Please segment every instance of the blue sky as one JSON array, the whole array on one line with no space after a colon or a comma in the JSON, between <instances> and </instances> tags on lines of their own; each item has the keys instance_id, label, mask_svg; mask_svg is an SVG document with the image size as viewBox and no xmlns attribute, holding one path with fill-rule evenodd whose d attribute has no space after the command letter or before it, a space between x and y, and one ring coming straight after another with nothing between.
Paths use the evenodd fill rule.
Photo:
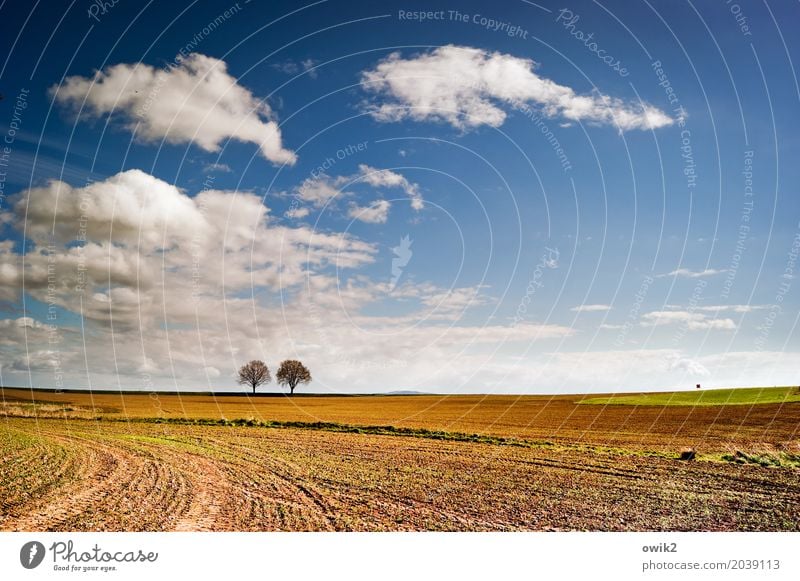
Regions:
<instances>
[{"instance_id":1,"label":"blue sky","mask_svg":"<svg viewBox=\"0 0 800 581\"><path fill-rule=\"evenodd\" d=\"M476 3L271 3L254 1L234 3L71 5L3 5L0 129L9 147L0 163L0 323L4 328L1 382L10 385L139 389L233 389L235 367L256 356L272 367L287 356L304 359L314 374L313 390L327 392L421 391L542 393L795 383L800 207L796 191L800 92L794 67L799 50L787 24L798 16L795 4L667 2Z\"/></svg>"}]
</instances>

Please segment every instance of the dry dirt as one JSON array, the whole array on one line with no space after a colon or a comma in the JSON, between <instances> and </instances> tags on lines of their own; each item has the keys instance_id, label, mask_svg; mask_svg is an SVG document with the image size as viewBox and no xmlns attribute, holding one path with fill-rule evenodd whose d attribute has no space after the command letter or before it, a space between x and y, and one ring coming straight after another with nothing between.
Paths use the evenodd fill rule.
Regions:
<instances>
[{"instance_id":1,"label":"dry dirt","mask_svg":"<svg viewBox=\"0 0 800 581\"><path fill-rule=\"evenodd\" d=\"M800 530L800 472L795 468L740 464L710 459L684 462L664 454L648 454L640 448L601 448L563 444L521 447L488 443L441 441L423 437L339 433L310 429L155 424L104 420L0 418L0 531L140 531L457 530Z\"/></svg>"}]
</instances>

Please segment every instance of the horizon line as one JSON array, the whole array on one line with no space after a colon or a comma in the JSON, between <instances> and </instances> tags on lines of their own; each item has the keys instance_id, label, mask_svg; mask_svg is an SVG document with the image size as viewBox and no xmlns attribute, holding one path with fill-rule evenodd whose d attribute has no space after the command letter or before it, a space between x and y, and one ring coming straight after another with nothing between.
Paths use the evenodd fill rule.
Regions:
<instances>
[{"instance_id":1,"label":"horizon line","mask_svg":"<svg viewBox=\"0 0 800 581\"><path fill-rule=\"evenodd\" d=\"M331 392L308 392L291 394L283 392L261 392L253 393L246 391L185 391L150 389L117 389L60 388L46 387L12 386L0 386L0 390L12 389L16 390L35 391L49 393L80 393L120 395L129 394L148 394L196 396L200 395L207 396L294 397L364 397L387 396L502 396L533 397L586 396L652 394L658 393L695 392L698 388L677 388L660 390L591 392L537 393L489 392L446 392L403 390L363 393ZM735 389L766 389L799 387L795 385L773 385L769 386L721 386L701 387L700 391Z\"/></svg>"}]
</instances>

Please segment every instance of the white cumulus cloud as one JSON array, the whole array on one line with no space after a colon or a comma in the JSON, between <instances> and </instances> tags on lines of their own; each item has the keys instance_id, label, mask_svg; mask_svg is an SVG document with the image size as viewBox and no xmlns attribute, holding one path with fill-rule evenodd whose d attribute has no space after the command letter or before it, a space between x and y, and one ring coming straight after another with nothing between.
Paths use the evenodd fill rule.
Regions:
<instances>
[{"instance_id":1,"label":"white cumulus cloud","mask_svg":"<svg viewBox=\"0 0 800 581\"><path fill-rule=\"evenodd\" d=\"M673 124L674 120L662 111L646 103L630 102L594 91L584 95L539 75L532 60L470 47L448 45L404 59L399 52L392 53L373 69L362 73L362 82L365 89L379 98L367 106L368 112L378 121L396 121L404 119L444 121L461 130L487 125L498 128L507 118L506 108L523 108L534 105L549 117L557 117L567 120L615 126L620 131L639 129L653 129Z\"/></svg>"},{"instance_id":2,"label":"white cumulus cloud","mask_svg":"<svg viewBox=\"0 0 800 581\"><path fill-rule=\"evenodd\" d=\"M60 85L54 86L49 90L56 101L93 116L118 115L123 118L127 128L146 141L165 140L170 143L194 143L208 152L218 151L223 141L233 139L258 145L263 156L271 162L293 164L296 160L295 153L283 147L281 132L270 107L256 97L227 72L227 66L224 61L194 52L171 67L157 68L142 63L113 65L95 73L93 77L70 76Z\"/></svg>"}]
</instances>

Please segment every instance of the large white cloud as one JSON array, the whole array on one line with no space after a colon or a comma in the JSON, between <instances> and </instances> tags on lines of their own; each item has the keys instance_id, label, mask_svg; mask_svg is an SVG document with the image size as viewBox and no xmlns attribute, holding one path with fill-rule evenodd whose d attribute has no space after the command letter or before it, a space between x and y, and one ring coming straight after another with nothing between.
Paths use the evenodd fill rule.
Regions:
<instances>
[{"instance_id":1,"label":"large white cloud","mask_svg":"<svg viewBox=\"0 0 800 581\"><path fill-rule=\"evenodd\" d=\"M426 281L392 290L387 280L391 262L374 279L360 271L380 258L377 246L348 234L315 230L304 224L289 228L275 219L260 198L250 193L208 190L193 196L140 170L130 170L80 188L57 180L10 197L12 211L3 217L28 238L24 253L10 241L0 242L0 299L19 301L23 291L47 307L47 316L0 319L1 371L9 382L26 382L30 369L38 386L52 385L56 372L71 386L104 385L146 389L152 386L192 389L206 385L233 386L231 375L242 361L257 356L274 365L277 359L296 355L314 369L317 389L338 388L364 376L363 367L391 372L390 377L375 376L372 391L398 381L397 365L409 370L402 381L423 384L433 381L451 382L447 365L467 351L559 339L573 334L569 328L552 324L484 325L465 316L472 307L489 304L481 286L444 288ZM373 187L411 187L389 173L364 171L355 176L372 175ZM391 317L374 307L393 300Z\"/></svg>"},{"instance_id":2,"label":"large white cloud","mask_svg":"<svg viewBox=\"0 0 800 581\"><path fill-rule=\"evenodd\" d=\"M96 73L93 77L72 76L65 79L64 83L51 88L51 93L58 102L71 105L82 113L98 116L118 114L125 119L126 126L140 138L147 141L165 140L170 143L193 142L207 151L218 151L224 140L233 139L258 145L263 156L271 162L293 164L297 158L293 152L283 147L281 132L268 105L257 98L228 73L226 62L194 52L173 66L158 69L143 63L114 65Z\"/></svg>"},{"instance_id":3,"label":"large white cloud","mask_svg":"<svg viewBox=\"0 0 800 581\"><path fill-rule=\"evenodd\" d=\"M448 45L404 59L399 52L392 53L373 69L364 72L361 79L365 89L377 95L379 99L368 106L369 114L381 121L396 121L404 119L445 121L458 128L463 129L486 125L497 127L503 124L507 116L506 108L519 108L524 110L531 104L540 108L545 115L575 121L613 125L621 131L658 128L672 124L674 120L660 110L646 103L628 102L595 91L582 96L574 90L539 75L532 60L470 47Z\"/></svg>"},{"instance_id":4,"label":"large white cloud","mask_svg":"<svg viewBox=\"0 0 800 581\"><path fill-rule=\"evenodd\" d=\"M0 294L9 299L24 287L43 303L51 301L77 313L81 298L92 297L83 306L86 316L107 319L120 307L117 317L156 317L165 314L159 301L154 301L150 289L163 289L163 295L174 302L174 313L187 313L186 300L192 296L212 296L220 300L219 288L234 292L253 287L277 290L302 283L310 270L331 267L349 269L374 261L375 247L351 236L314 231L306 226L291 228L274 223L260 198L250 193L205 190L192 198L178 188L139 170L130 170L80 188L58 181L24 191L13 198L14 226L32 240L24 257L16 253L8 240L0 245Z\"/></svg>"},{"instance_id":5,"label":"large white cloud","mask_svg":"<svg viewBox=\"0 0 800 581\"><path fill-rule=\"evenodd\" d=\"M102 181L75 188L62 181L52 180L44 186L25 191L13 208L18 216L24 216L28 226L26 233L29 237L43 241L53 234L58 241L68 242L82 237L86 240L102 241L137 242L149 246L158 244L165 236L185 238L205 227L204 219L195 202L175 187L140 170L128 170Z\"/></svg>"}]
</instances>

